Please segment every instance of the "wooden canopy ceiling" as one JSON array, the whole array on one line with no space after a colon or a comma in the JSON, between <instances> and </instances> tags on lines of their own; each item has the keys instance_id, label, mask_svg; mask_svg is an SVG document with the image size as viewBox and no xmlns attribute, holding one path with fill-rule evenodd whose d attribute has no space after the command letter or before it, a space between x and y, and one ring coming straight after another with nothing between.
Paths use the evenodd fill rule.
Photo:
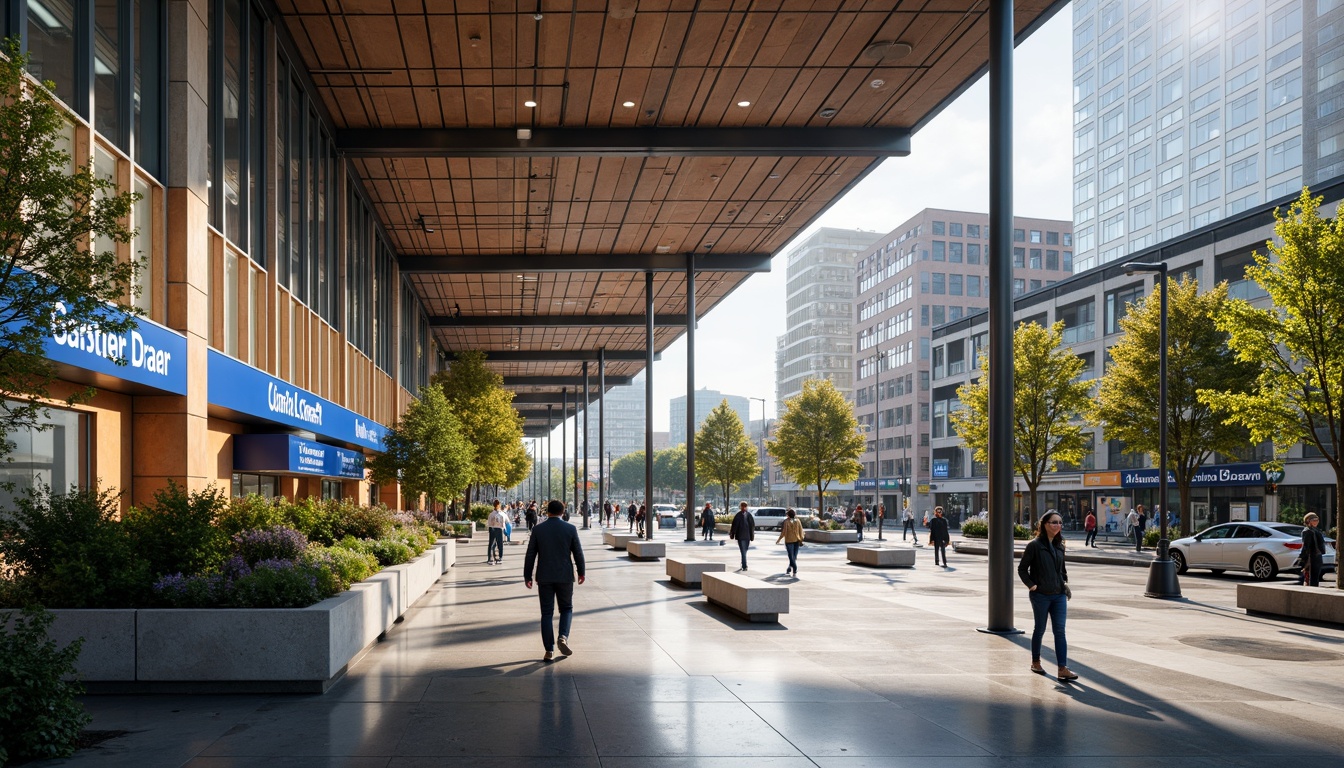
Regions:
<instances>
[{"instance_id":1,"label":"wooden canopy ceiling","mask_svg":"<svg viewBox=\"0 0 1344 768\"><path fill-rule=\"evenodd\" d=\"M501 356L490 366L509 377L576 377L583 364L560 353L610 351L628 359L645 348L644 329L630 320L644 314L644 269L655 268L655 312L682 317L679 325L659 325L653 345L662 351L685 330L685 253L697 254L696 313L703 316L885 157L908 153L910 135L974 80L988 64L988 0L276 0L276 5L337 129L337 146L353 161L409 279L431 313L438 343L449 353L475 348ZM1064 4L1058 0L1016 0L1015 17L1019 39ZM608 375L627 378L643 368L643 361L623 359L607 362ZM509 384L520 392L560 394L555 385Z\"/></svg>"}]
</instances>

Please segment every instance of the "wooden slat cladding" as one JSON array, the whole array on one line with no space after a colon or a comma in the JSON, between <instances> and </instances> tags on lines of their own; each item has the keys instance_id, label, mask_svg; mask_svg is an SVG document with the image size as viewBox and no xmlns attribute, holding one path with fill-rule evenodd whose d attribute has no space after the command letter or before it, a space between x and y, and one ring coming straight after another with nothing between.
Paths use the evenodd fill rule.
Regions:
<instances>
[{"instance_id":1,"label":"wooden slat cladding","mask_svg":"<svg viewBox=\"0 0 1344 768\"><path fill-rule=\"evenodd\" d=\"M833 126L908 129L922 124L987 64L989 0L274 0L336 128L575 128ZM738 157L726 146L721 157L356 158L350 161L398 255L426 256L698 254L697 311L703 316L746 278L742 273L712 273L714 253L774 254L877 162L867 157ZM636 315L644 313L644 277L630 273L415 275L408 277L431 316ZM556 350L643 349L643 328L570 327L447 327L432 331L443 349ZM684 275L655 275L655 312L685 314ZM508 375L579 375L579 363L490 363ZM338 368L346 391L379 389L365 363L356 360ZM878 40L909 43L912 53L900 59L876 61L863 52ZM1017 0L1015 22L1024 29L1057 3L1050 0ZM654 346L661 351L685 331L678 325L657 330ZM320 340L301 334L300 360L320 352ZM611 375L634 375L643 363L609 363ZM276 358L284 369L289 351L281 349Z\"/></svg>"}]
</instances>

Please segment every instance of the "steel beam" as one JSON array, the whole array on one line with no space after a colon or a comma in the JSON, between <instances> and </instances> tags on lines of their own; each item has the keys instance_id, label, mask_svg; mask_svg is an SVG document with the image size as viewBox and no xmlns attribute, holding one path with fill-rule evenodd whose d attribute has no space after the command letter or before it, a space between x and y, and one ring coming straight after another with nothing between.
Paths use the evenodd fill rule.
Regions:
<instances>
[{"instance_id":1,"label":"steel beam","mask_svg":"<svg viewBox=\"0 0 1344 768\"><path fill-rule=\"evenodd\" d=\"M512 402L515 408L522 406L527 410L526 406L537 406L538 409L543 408L547 405L558 405L561 401L561 394L559 390L551 392L529 392L515 393L514 398ZM591 398L588 402L592 402Z\"/></svg>"},{"instance_id":2,"label":"steel beam","mask_svg":"<svg viewBox=\"0 0 1344 768\"><path fill-rule=\"evenodd\" d=\"M348 129L336 131L337 150L352 158L517 158L586 156L609 157L643 157L666 156L689 157L880 157L908 156L911 148L911 135L908 129L853 127L725 127L549 128L541 127L526 129Z\"/></svg>"},{"instance_id":3,"label":"steel beam","mask_svg":"<svg viewBox=\"0 0 1344 768\"><path fill-rule=\"evenodd\" d=\"M643 328L645 321L644 315L541 315L442 316L432 316L428 318L430 328L520 328L524 327L567 328L598 327L611 328L618 327ZM661 314L655 319L660 326L680 326L685 324L685 316L676 314Z\"/></svg>"},{"instance_id":4,"label":"steel beam","mask_svg":"<svg viewBox=\"0 0 1344 768\"><path fill-rule=\"evenodd\" d=\"M591 350L549 350L480 350L486 353L486 362L597 362L599 352ZM607 359L623 362L644 362L646 356L644 350L620 350L607 352ZM445 353L450 359L454 359L458 353L450 351ZM657 353L654 359L659 359Z\"/></svg>"},{"instance_id":5,"label":"steel beam","mask_svg":"<svg viewBox=\"0 0 1344 768\"><path fill-rule=\"evenodd\" d=\"M589 272L684 272L685 256L678 253L656 254L521 254L509 253L472 255L398 255L398 266L403 274L523 274ZM761 273L770 271L772 254L717 254L700 258L700 271L707 272Z\"/></svg>"},{"instance_id":6,"label":"steel beam","mask_svg":"<svg viewBox=\"0 0 1344 768\"><path fill-rule=\"evenodd\" d=\"M507 388L512 387L582 387L583 381L582 376L504 376L502 385ZM633 379L633 376L608 376L608 384L615 386L629 385Z\"/></svg>"}]
</instances>

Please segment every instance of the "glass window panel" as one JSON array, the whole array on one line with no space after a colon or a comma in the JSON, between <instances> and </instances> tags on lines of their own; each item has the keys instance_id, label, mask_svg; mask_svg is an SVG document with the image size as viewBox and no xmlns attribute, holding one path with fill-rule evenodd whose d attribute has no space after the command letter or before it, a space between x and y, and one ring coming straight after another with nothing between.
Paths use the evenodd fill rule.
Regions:
<instances>
[{"instance_id":1,"label":"glass window panel","mask_svg":"<svg viewBox=\"0 0 1344 768\"><path fill-rule=\"evenodd\" d=\"M153 305L152 258L153 250L153 233L155 228L153 191L150 185L142 179L135 178L135 191L142 197L135 203L133 211L133 225L136 229L136 234L131 243L132 257L138 265L135 282L139 294L134 299L134 305L149 314Z\"/></svg>"},{"instance_id":2,"label":"glass window panel","mask_svg":"<svg viewBox=\"0 0 1344 768\"><path fill-rule=\"evenodd\" d=\"M89 480L89 420L87 415L75 411L53 408L38 419L46 428L42 430L26 429L17 430L4 435L15 447L6 462L0 462L0 509L14 509L18 498L41 483L47 485L56 493L68 492L72 487L87 487Z\"/></svg>"},{"instance_id":3,"label":"glass window panel","mask_svg":"<svg viewBox=\"0 0 1344 768\"><path fill-rule=\"evenodd\" d=\"M227 238L241 247L247 246L242 237L241 201L242 193L242 140L245 127L241 122L241 101L243 94L244 63L242 59L242 24L240 3L236 0L230 0L224 3L223 40L223 91L222 95L223 143L222 151L223 169L223 200L224 212L223 231Z\"/></svg>"},{"instance_id":4,"label":"glass window panel","mask_svg":"<svg viewBox=\"0 0 1344 768\"><path fill-rule=\"evenodd\" d=\"M94 128L109 140L126 149L122 130L124 122L120 91L120 54L122 33L119 25L118 0L95 0L94 11L94 45L93 58L94 80Z\"/></svg>"},{"instance_id":5,"label":"glass window panel","mask_svg":"<svg viewBox=\"0 0 1344 768\"><path fill-rule=\"evenodd\" d=\"M29 0L27 26L28 35L29 73L40 80L53 82L56 96L69 103L73 103L76 89L75 72L75 0Z\"/></svg>"},{"instance_id":6,"label":"glass window panel","mask_svg":"<svg viewBox=\"0 0 1344 768\"><path fill-rule=\"evenodd\" d=\"M157 176L161 174L161 58L164 45L162 37L159 0L134 0L134 67L132 85L133 135L134 159L144 169Z\"/></svg>"}]
</instances>

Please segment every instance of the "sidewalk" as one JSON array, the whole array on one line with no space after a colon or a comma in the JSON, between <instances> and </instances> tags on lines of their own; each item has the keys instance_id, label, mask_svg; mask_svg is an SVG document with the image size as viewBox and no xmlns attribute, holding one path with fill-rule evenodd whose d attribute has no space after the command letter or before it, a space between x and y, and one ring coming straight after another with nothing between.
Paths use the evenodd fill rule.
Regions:
<instances>
[{"instance_id":1,"label":"sidewalk","mask_svg":"<svg viewBox=\"0 0 1344 768\"><path fill-rule=\"evenodd\" d=\"M747 575L790 586L791 611L776 625L752 625L707 605L699 592L670 585L661 562L635 562L602 546L598 528L580 533L588 559L588 583L577 588L572 657L542 663L535 593L521 585L522 547L508 547L503 566L485 565L485 540L462 542L452 571L325 696L87 696L94 729L129 731L58 765L200 767L412 766L715 767L844 767L1135 766L1337 766L1344 745L1344 630L1249 617L1235 608L1235 590L1227 580L1187 579L1184 601L1145 600L1143 571L1090 564L1070 567L1076 597L1069 605L1070 666L1082 679L1068 686L1028 671L1028 637L980 634L987 613L986 558L952 553L952 569L931 568L931 551L921 550L914 570L877 570L845 564L843 545L807 545L800 554L801 581L784 578L785 555L770 533L758 534ZM684 531L658 530L669 551L737 565L733 542L684 542ZM1015 584L1015 624L1030 629L1030 609Z\"/></svg>"}]
</instances>

